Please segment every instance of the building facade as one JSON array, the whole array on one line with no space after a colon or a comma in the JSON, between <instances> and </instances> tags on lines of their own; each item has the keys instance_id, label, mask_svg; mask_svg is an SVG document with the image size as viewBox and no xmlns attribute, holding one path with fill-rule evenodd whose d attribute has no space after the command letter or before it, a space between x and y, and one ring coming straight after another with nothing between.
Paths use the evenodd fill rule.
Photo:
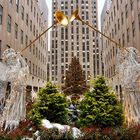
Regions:
<instances>
[{"instance_id":1,"label":"building facade","mask_svg":"<svg viewBox=\"0 0 140 140\"><path fill-rule=\"evenodd\" d=\"M47 59L48 57L47 66L47 81L50 81L50 66L51 68L50 61L50 51L48 51L48 55Z\"/></svg>"},{"instance_id":2,"label":"building facade","mask_svg":"<svg viewBox=\"0 0 140 140\"><path fill-rule=\"evenodd\" d=\"M112 2L112 0L105 0L105 1L102 11L100 19L101 23L101 30L103 33L103 28L105 19L107 15L109 12L110 7ZM103 36L101 36L100 39L101 45L99 45L100 49L99 48L100 56L100 75L103 75L104 77L104 70L103 55L103 47L102 49L103 45Z\"/></svg>"},{"instance_id":3,"label":"building facade","mask_svg":"<svg viewBox=\"0 0 140 140\"><path fill-rule=\"evenodd\" d=\"M113 39L123 46L126 47L132 46L136 48L140 51L140 45L139 47L140 41L140 1L138 0L123 1L121 0L113 0L109 11L108 12L103 23L103 27L102 29L104 34L105 34ZM113 83L117 83L114 86L117 90L119 86L117 82L116 67L116 57L119 49L116 45L105 38L103 36L103 47L102 45L103 52L104 70L104 72L105 76L112 80Z\"/></svg>"},{"instance_id":4,"label":"building facade","mask_svg":"<svg viewBox=\"0 0 140 140\"><path fill-rule=\"evenodd\" d=\"M121 0L113 0L109 10L105 17L102 28L103 33L110 37L117 42L122 46L127 48L128 47L134 47L140 51L140 0L125 0L127 1ZM119 76L116 72L117 60L117 55L120 49L116 45L105 38L103 36L102 52L103 52L104 72L105 76L109 78L110 83L116 91L117 94L120 99L120 100L124 101L123 97L128 95L122 87L119 82ZM139 119L140 120L139 116L137 112L139 104L135 104L132 108L135 117L131 119L131 122L138 120L140 123ZM135 84L136 84L136 94L140 96L140 82L139 77L138 79ZM131 101L129 105L128 106L129 109L132 104L132 100L133 101L130 96ZM127 120L131 118L128 116ZM128 103L128 101L126 98L125 101L127 100ZM127 108L127 112L128 114L128 110ZM124 93L125 95L122 94Z\"/></svg>"},{"instance_id":5,"label":"building facade","mask_svg":"<svg viewBox=\"0 0 140 140\"><path fill-rule=\"evenodd\" d=\"M25 47L41 33L48 26L47 23L47 7L45 1L43 2L32 0L1 0L0 3L0 55L2 54L4 50L8 48L12 48L16 50L16 51L20 51ZM29 67L30 71L30 73L28 83L28 88L29 90L33 89L37 91L39 87L42 87L47 79L47 46L47 34L46 34L37 41L30 47L22 53L22 55L25 59Z\"/></svg>"},{"instance_id":6,"label":"building facade","mask_svg":"<svg viewBox=\"0 0 140 140\"><path fill-rule=\"evenodd\" d=\"M79 60L86 75L86 80L88 80L89 75L93 78L99 75L99 58L98 39L98 35L91 29L87 26L78 21L75 20L66 27L62 27L60 24L55 27L52 31L51 36L51 46L50 51L51 61L50 76L52 81L61 85L63 82L63 78L73 57L75 56L80 59ZM53 0L52 4L53 14L55 14L55 11L59 10L64 12L69 18L78 7L80 11L79 15L82 19L97 28L98 28L98 19L97 14L98 16L97 7L97 0L67 0L69 1L63 0ZM52 18L52 23L54 23L56 19Z\"/></svg>"},{"instance_id":7,"label":"building facade","mask_svg":"<svg viewBox=\"0 0 140 140\"><path fill-rule=\"evenodd\" d=\"M105 2L102 10L101 17L101 32L104 24L104 23L106 15L109 13L110 5L111 7L112 0L105 0Z\"/></svg>"}]
</instances>

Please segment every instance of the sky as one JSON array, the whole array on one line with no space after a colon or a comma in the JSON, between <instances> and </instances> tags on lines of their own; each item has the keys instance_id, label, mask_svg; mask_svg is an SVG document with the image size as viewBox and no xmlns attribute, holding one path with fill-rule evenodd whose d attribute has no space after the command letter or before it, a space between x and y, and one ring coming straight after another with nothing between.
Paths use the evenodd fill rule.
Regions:
<instances>
[{"instance_id":1,"label":"sky","mask_svg":"<svg viewBox=\"0 0 140 140\"><path fill-rule=\"evenodd\" d=\"M99 26L99 30L100 28L100 17L102 10L105 0L98 0L98 16ZM47 5L49 10L49 26L51 26L51 22L52 8L52 0L46 0ZM48 37L49 35L49 47L50 45L50 31Z\"/></svg>"}]
</instances>

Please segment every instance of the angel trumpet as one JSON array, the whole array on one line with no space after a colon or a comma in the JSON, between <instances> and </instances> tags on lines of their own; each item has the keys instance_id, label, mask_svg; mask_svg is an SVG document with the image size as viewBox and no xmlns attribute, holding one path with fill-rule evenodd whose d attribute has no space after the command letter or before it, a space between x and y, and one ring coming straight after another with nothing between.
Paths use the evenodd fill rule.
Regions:
<instances>
[{"instance_id":1,"label":"angel trumpet","mask_svg":"<svg viewBox=\"0 0 140 140\"><path fill-rule=\"evenodd\" d=\"M101 31L94 27L90 25L81 19L79 15L79 10L77 10L79 9L75 10L69 20L71 22L75 20L78 20L85 24L89 27L91 28L106 38L112 42L116 44L116 46L119 46L119 48L123 48L128 51L127 49L122 46L114 40L109 37L101 32Z\"/></svg>"},{"instance_id":2,"label":"angel trumpet","mask_svg":"<svg viewBox=\"0 0 140 140\"><path fill-rule=\"evenodd\" d=\"M56 21L56 22L48 28L42 33L37 37L28 45L19 52L21 53L29 47L42 36L50 29L55 25L59 23L64 26L67 26L68 24L68 19L66 15L62 12L60 11L56 11L54 17L55 15Z\"/></svg>"}]
</instances>

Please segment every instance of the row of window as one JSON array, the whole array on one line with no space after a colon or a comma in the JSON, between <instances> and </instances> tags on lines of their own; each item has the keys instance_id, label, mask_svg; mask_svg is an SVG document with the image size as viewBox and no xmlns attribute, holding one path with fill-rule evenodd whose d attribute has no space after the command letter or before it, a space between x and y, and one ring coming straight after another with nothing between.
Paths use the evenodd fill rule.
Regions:
<instances>
[{"instance_id":1,"label":"row of window","mask_svg":"<svg viewBox=\"0 0 140 140\"><path fill-rule=\"evenodd\" d=\"M39 13L37 11L35 6L34 5L33 0L27 0L27 2L26 2L29 7L30 5L30 11L33 12L34 18L36 18L37 23L39 23L39 27L42 27L40 26L44 24L42 23L41 22L41 18L38 17L41 16L43 14L42 12L40 16ZM21 19L24 20L24 14L25 14L24 10L24 6L22 4L20 8L20 5L20 1L18 0L16 0L16 11L19 12L19 9L21 9ZM26 25L28 25L28 14L26 14ZM10 3L13 4L13 0L9 0Z\"/></svg>"},{"instance_id":2,"label":"row of window","mask_svg":"<svg viewBox=\"0 0 140 140\"><path fill-rule=\"evenodd\" d=\"M117 19L117 24L115 24L114 29L114 31L112 28L112 37L114 37L114 33L116 36L117 32L117 29L120 30L120 28L124 23L124 12L121 12L121 14L120 18ZM115 7L114 5L114 18L112 13L111 11L111 15L110 15L107 23L104 29L104 33L105 31L106 33L109 28L111 24L111 18L112 20L113 24L116 19L115 16L116 16L116 12ZM128 17L128 4L126 4L124 9L125 11L125 19L129 18ZM133 38L135 35L135 21L133 21L132 24L132 28ZM130 1L131 9L132 11L133 9L133 5L134 1ZM139 26L140 29L140 13L138 16Z\"/></svg>"},{"instance_id":3,"label":"row of window","mask_svg":"<svg viewBox=\"0 0 140 140\"><path fill-rule=\"evenodd\" d=\"M35 58L39 58L37 59L40 60L45 66L46 64L46 59L44 55L42 54L38 48L39 47L35 47L35 43L31 48L30 46L30 52L37 57Z\"/></svg>"},{"instance_id":4,"label":"row of window","mask_svg":"<svg viewBox=\"0 0 140 140\"><path fill-rule=\"evenodd\" d=\"M7 30L10 34L11 33L12 27L12 20L10 15L8 15L7 20ZM18 36L18 25L19 24L15 23L15 37L17 40ZM33 31L33 35L37 37L38 35L38 29L37 31L35 26L34 24ZM23 44L23 30L21 30L21 44ZM32 25L30 27L30 31L32 31ZM31 23L32 24L32 20Z\"/></svg>"},{"instance_id":5,"label":"row of window","mask_svg":"<svg viewBox=\"0 0 140 140\"><path fill-rule=\"evenodd\" d=\"M45 58L42 54L41 52L40 54L40 50L38 50L37 46L35 49L35 45L33 45L33 55L37 55L35 56L39 58L40 61L41 59L41 63L42 61L44 65L45 63ZM8 14L7 30L9 32L11 32L11 18ZM23 30L20 30L20 43L23 44L24 42L24 34ZM16 22L15 25L15 38L18 39L18 26ZM44 49L45 48L46 50L46 45L44 41L41 39L39 39L39 41L42 48L42 45ZM28 42L28 37L29 36L25 35L25 44L27 47L29 40ZM30 47L30 52L32 52L31 49L32 47Z\"/></svg>"},{"instance_id":6,"label":"row of window","mask_svg":"<svg viewBox=\"0 0 140 140\"><path fill-rule=\"evenodd\" d=\"M30 73L45 80L47 76L46 73L46 71L45 71L41 68L34 64L33 65L31 61L29 61L29 69ZM27 59L26 57L26 61L27 63Z\"/></svg>"},{"instance_id":7,"label":"row of window","mask_svg":"<svg viewBox=\"0 0 140 140\"><path fill-rule=\"evenodd\" d=\"M116 69L114 64L113 66L112 66L107 70L105 72L105 76L110 78L116 74Z\"/></svg>"},{"instance_id":8,"label":"row of window","mask_svg":"<svg viewBox=\"0 0 140 140\"><path fill-rule=\"evenodd\" d=\"M10 15L8 15L7 20L7 30L10 34L11 33L12 27L12 20ZM32 20L30 20L30 31L34 30L33 31L33 35L37 37L38 35L38 30L36 30L35 24L32 28ZM0 4L0 26L2 24L3 12L3 8ZM15 30L15 38L18 39L18 31L19 33L18 25L19 24L15 23L15 28L14 26ZM23 33L23 30L20 30L20 41L22 45L24 41ZM26 42L25 40L27 46L28 41L28 36L26 35L25 39L26 37ZM44 46L44 40L43 42L43 48L46 49L46 43ZM42 39L41 41L41 47L42 45ZM39 42L40 44L40 39Z\"/></svg>"},{"instance_id":9,"label":"row of window","mask_svg":"<svg viewBox=\"0 0 140 140\"><path fill-rule=\"evenodd\" d=\"M129 23L131 26L127 28L127 27L125 27L126 29L125 28L126 32L124 33L122 30L121 33L120 38L118 38L118 42L121 44L123 45L121 46L127 46L130 42L130 37L132 34L132 40L136 35L136 25L137 25L136 21L138 21L139 28L140 30L140 13L138 14L138 18L136 14L135 17L137 17L137 19L135 18L134 22L133 20L131 24ZM108 64L112 59L114 55L115 57L115 51L113 47L113 51L112 48L107 52L109 53L106 53L105 60L105 65ZM110 31L110 37L115 38L115 35L117 35L117 28L115 23L114 26L114 30L113 28L111 33ZM124 20L123 18L121 23L123 24L120 24L120 19L118 19L118 30L123 26ZM111 42L106 40L105 45L106 47L112 45L109 43ZM117 53L117 48L116 50L116 55ZM134 2L133 0L132 4ZM125 12L127 13L126 15L129 13ZM106 28L107 30L107 25ZM109 31L104 31L107 32ZM110 72L105 72L108 73ZM126 7L128 6L124 6ZM128 8L124 8L126 9ZM121 15L123 15L122 13Z\"/></svg>"}]
</instances>

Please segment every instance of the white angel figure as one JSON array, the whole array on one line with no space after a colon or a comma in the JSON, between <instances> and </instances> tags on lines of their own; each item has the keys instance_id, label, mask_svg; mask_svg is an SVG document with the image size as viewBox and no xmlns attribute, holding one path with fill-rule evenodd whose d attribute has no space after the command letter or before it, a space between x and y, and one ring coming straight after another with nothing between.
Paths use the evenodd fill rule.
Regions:
<instances>
[{"instance_id":1,"label":"white angel figure","mask_svg":"<svg viewBox=\"0 0 140 140\"><path fill-rule=\"evenodd\" d=\"M26 115L26 88L27 76L29 72L29 68L24 59L20 54L15 52L15 50L14 50L10 48L10 49L5 50L2 56L3 62L4 65L5 63L6 68L4 73L6 76L5 80L11 83L11 90L9 95L7 99L6 98L5 106L2 113L0 117L0 126L5 128L5 130L11 130L17 127L20 121L24 120Z\"/></svg>"},{"instance_id":2,"label":"white angel figure","mask_svg":"<svg viewBox=\"0 0 140 140\"><path fill-rule=\"evenodd\" d=\"M138 79L140 75L140 63L138 63L138 60L139 54L137 49L133 47L128 47L127 50L129 51L120 51L117 57L118 62L117 63L117 71L119 75L119 79L121 84L124 89L124 99L123 103L126 119L127 124L130 125L133 123L140 123L140 95L137 93L136 88L136 82Z\"/></svg>"}]
</instances>

